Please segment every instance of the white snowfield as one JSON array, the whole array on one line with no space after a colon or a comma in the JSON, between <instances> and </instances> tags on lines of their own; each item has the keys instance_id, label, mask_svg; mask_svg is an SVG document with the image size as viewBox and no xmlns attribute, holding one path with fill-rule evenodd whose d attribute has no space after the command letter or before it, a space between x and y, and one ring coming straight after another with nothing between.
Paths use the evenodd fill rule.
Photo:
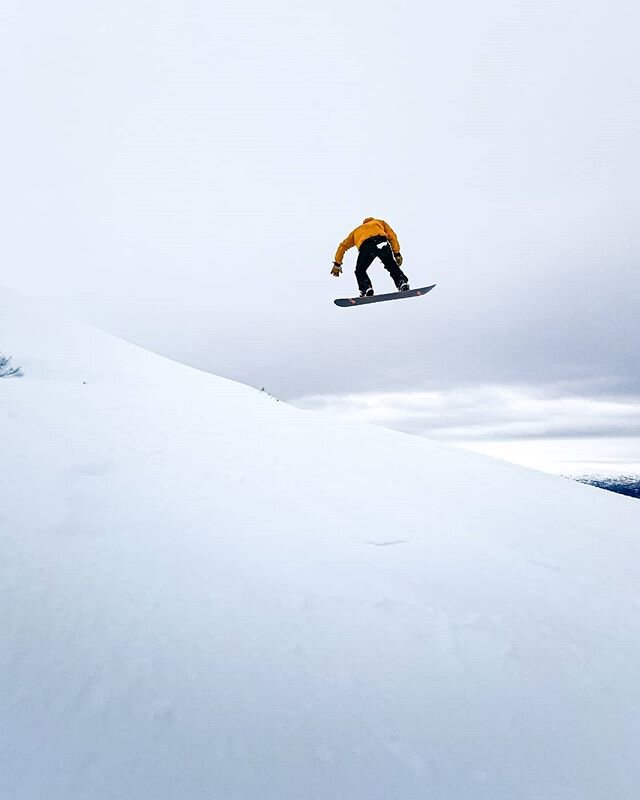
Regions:
<instances>
[{"instance_id":1,"label":"white snowfield","mask_svg":"<svg viewBox=\"0 0 640 800\"><path fill-rule=\"evenodd\" d=\"M25 370L24 378L0 380L0 799L22 800L637 800L640 795L640 502L384 429L343 423L323 414L297 410L243 385L188 368L91 329L61 322L12 297L0 310L0 350Z\"/></svg>"}]
</instances>

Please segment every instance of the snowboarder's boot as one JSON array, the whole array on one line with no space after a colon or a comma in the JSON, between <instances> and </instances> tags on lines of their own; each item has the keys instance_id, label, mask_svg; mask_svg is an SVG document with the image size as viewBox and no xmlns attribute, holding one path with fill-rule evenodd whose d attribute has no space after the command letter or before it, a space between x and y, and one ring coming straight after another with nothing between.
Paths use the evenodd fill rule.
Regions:
<instances>
[{"instance_id":1,"label":"snowboarder's boot","mask_svg":"<svg viewBox=\"0 0 640 800\"><path fill-rule=\"evenodd\" d=\"M396 267L395 274L392 274L396 287L399 292L404 292L410 290L409 282L407 277L400 269Z\"/></svg>"},{"instance_id":2,"label":"snowboarder's boot","mask_svg":"<svg viewBox=\"0 0 640 800\"><path fill-rule=\"evenodd\" d=\"M374 295L374 291L372 287L370 287L363 291L360 291L360 297L369 297Z\"/></svg>"}]
</instances>

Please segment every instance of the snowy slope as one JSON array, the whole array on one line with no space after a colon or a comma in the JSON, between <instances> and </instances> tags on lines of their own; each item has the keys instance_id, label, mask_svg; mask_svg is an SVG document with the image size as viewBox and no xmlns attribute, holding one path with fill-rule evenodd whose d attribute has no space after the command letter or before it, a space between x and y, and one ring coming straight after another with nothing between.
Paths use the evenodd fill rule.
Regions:
<instances>
[{"instance_id":1,"label":"snowy slope","mask_svg":"<svg viewBox=\"0 0 640 800\"><path fill-rule=\"evenodd\" d=\"M247 387L179 365L96 331L60 321L15 299L0 312L0 348L26 371L22 379L0 380L1 461L0 550L0 797L23 800L581 800L634 798L640 795L640 502L380 428L347 425L324 415L293 409Z\"/></svg>"}]
</instances>

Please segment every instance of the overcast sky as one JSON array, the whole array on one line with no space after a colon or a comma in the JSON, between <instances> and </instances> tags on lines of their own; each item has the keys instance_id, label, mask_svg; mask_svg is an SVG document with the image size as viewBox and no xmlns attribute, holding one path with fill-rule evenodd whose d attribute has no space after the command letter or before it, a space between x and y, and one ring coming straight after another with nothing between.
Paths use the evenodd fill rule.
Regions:
<instances>
[{"instance_id":1,"label":"overcast sky","mask_svg":"<svg viewBox=\"0 0 640 800\"><path fill-rule=\"evenodd\" d=\"M564 442L555 461L640 462L639 294L640 236L640 64L637 41L640 7L635 0L502 0L437 2L212 2L208 0L116 0L100 4L63 0L57 3L5 0L0 11L0 69L3 93L1 253L4 285L58 302L75 315L173 358L268 390L283 399L479 447L508 447L526 462L526 450ZM356 309L337 309L332 298L355 293L352 250L341 280L328 276L337 243L366 216L383 216L397 229L411 285L438 284L428 297ZM391 281L380 265L370 268L376 290L389 290Z\"/></svg>"}]
</instances>

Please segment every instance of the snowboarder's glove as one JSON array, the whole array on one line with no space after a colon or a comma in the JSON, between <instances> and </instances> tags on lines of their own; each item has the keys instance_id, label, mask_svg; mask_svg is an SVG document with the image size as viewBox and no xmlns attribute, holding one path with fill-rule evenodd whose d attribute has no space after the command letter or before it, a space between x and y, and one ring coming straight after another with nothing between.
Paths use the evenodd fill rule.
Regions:
<instances>
[{"instance_id":1,"label":"snowboarder's glove","mask_svg":"<svg viewBox=\"0 0 640 800\"><path fill-rule=\"evenodd\" d=\"M331 270L331 274L336 277L340 276L342 272L342 265L335 261Z\"/></svg>"},{"instance_id":2,"label":"snowboarder's glove","mask_svg":"<svg viewBox=\"0 0 640 800\"><path fill-rule=\"evenodd\" d=\"M396 262L399 267L402 266L403 260L403 258L400 252L395 252L394 255Z\"/></svg>"}]
</instances>

